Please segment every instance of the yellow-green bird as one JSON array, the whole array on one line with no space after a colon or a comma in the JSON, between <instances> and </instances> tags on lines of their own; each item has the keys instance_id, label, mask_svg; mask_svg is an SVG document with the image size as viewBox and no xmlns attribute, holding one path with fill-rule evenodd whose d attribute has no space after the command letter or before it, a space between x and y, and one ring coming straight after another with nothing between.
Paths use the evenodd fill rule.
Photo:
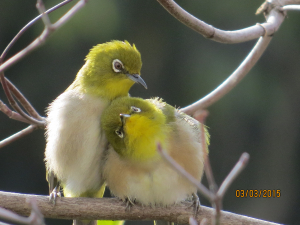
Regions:
<instances>
[{"instance_id":1,"label":"yellow-green bird","mask_svg":"<svg viewBox=\"0 0 300 225\"><path fill-rule=\"evenodd\" d=\"M100 44L92 48L86 58L85 64L79 71L73 83L69 86L67 90L55 99L50 105L47 111L46 146L45 154L46 168L48 172L48 180L50 188L50 198L55 199L58 192L58 184L54 182L58 181L63 188L64 195L68 197L102 197L104 189L102 175L102 155L104 150L107 146L107 141L100 127L100 120L102 112L114 99L124 96L128 96L128 91L135 82L142 84L147 89L146 83L140 76L140 72L142 64L141 55L134 45L130 45L127 41L112 41L102 44Z\"/></svg>"},{"instance_id":2,"label":"yellow-green bird","mask_svg":"<svg viewBox=\"0 0 300 225\"><path fill-rule=\"evenodd\" d=\"M182 201L193 196L197 208L199 205L196 187L167 164L161 157L157 151L157 143L161 143L162 146L171 157L189 173L200 182L203 173L204 159L204 153L202 149L201 138L201 130L200 123L196 120L162 101L157 98L153 99L144 100L140 98L124 97L115 100L103 113L101 120L101 126L106 135L110 145L106 155L105 164L103 168L103 176L109 188L113 194L121 199L131 203L135 201L143 205L153 205L168 206ZM206 144L209 144L209 134L205 129L206 137Z\"/></svg>"}]
</instances>

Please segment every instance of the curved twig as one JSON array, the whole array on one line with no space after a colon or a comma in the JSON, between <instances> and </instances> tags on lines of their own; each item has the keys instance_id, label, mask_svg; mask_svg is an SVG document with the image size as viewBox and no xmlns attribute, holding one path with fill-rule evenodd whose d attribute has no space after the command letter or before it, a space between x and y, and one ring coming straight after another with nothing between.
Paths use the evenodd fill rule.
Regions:
<instances>
[{"instance_id":1,"label":"curved twig","mask_svg":"<svg viewBox=\"0 0 300 225\"><path fill-rule=\"evenodd\" d=\"M42 18L42 15L40 15L38 16L32 20L21 29L18 33L7 46L1 55L0 60L1 64L9 51L20 37L24 34L23 33L40 19ZM65 5L69 3L74 0L66 0L62 2L49 9L44 13L46 13L48 14Z\"/></svg>"},{"instance_id":2,"label":"curved twig","mask_svg":"<svg viewBox=\"0 0 300 225\"><path fill-rule=\"evenodd\" d=\"M247 74L250 70L255 64L263 53L273 37L268 36L266 37L261 37L253 49L242 63L224 82L214 90L204 97L198 101L188 106L181 109L184 113L191 115L197 110L206 108L211 105L217 101L234 88Z\"/></svg>"},{"instance_id":3,"label":"curved twig","mask_svg":"<svg viewBox=\"0 0 300 225\"><path fill-rule=\"evenodd\" d=\"M1 82L5 93L8 100L10 104L16 112L20 114L24 119L28 121L28 123L41 126L44 126L45 122L43 121L36 120L35 118L31 117L25 113L17 103L13 97L10 91L7 83L4 76L3 72L1 72L0 75Z\"/></svg>"},{"instance_id":4,"label":"curved twig","mask_svg":"<svg viewBox=\"0 0 300 225\"><path fill-rule=\"evenodd\" d=\"M1 111L5 114L11 119L17 120L21 122L29 123L25 118L24 120L24 116L23 118L20 114L13 111L0 100L0 111Z\"/></svg>"},{"instance_id":5,"label":"curved twig","mask_svg":"<svg viewBox=\"0 0 300 225\"><path fill-rule=\"evenodd\" d=\"M257 24L253 26L246 28L238 30L230 31L225 31L214 27L195 17L183 9L177 4L172 0L157 0L168 12L183 24L199 33L205 37L218 42L230 44L239 43L248 41L253 40L265 35L265 32L269 34L273 34L278 28L280 24L272 23L271 24L269 20L261 25ZM300 4L300 0L281 0L280 3L284 5L289 4ZM273 4L276 0L268 0Z\"/></svg>"},{"instance_id":6,"label":"curved twig","mask_svg":"<svg viewBox=\"0 0 300 225\"><path fill-rule=\"evenodd\" d=\"M0 72L4 71L17 62L32 51L38 47L43 44L50 35L51 34L60 27L66 22L80 9L86 4L88 0L79 0L70 10L55 23L51 25L51 29L44 29L44 30L39 37L38 37L30 44L25 48L9 59L3 63L0 67Z\"/></svg>"},{"instance_id":7,"label":"curved twig","mask_svg":"<svg viewBox=\"0 0 300 225\"><path fill-rule=\"evenodd\" d=\"M10 81L5 77L6 82L9 89L12 93L25 109L29 114L31 116L35 118L36 119L40 120L44 120L45 118L40 116L36 110L33 107L30 103L20 91L13 85L11 81Z\"/></svg>"}]
</instances>

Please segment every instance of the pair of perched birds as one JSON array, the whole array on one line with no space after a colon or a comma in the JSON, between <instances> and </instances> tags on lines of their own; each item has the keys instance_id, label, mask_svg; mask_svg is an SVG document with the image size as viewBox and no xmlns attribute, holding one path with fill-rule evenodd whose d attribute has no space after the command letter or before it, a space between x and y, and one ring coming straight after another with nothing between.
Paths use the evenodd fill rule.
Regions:
<instances>
[{"instance_id":1,"label":"pair of perched birds","mask_svg":"<svg viewBox=\"0 0 300 225\"><path fill-rule=\"evenodd\" d=\"M134 83L140 83L147 89L146 82L139 76L142 64L141 55L134 45L130 45L127 41L112 41L93 47L87 56L85 65L81 68L74 81L67 90L54 100L48 109L45 158L50 188L50 196L54 201L59 192L59 184L63 187L64 195L68 197L102 197L106 184L113 194L131 205L135 201L143 205L156 205L167 206L184 200L192 196L196 197L196 187L170 167L161 157L157 151L157 144L160 143L167 153L180 165L195 178L200 181L203 173L204 155L201 142L201 130L199 122L157 98L146 100L129 96L128 91Z\"/></svg>"}]
</instances>

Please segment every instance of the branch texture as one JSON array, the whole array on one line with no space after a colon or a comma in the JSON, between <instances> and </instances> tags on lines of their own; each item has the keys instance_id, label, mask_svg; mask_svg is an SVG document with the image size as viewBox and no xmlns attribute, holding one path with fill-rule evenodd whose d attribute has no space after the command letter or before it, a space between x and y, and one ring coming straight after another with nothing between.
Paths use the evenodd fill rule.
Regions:
<instances>
[{"instance_id":1,"label":"branch texture","mask_svg":"<svg viewBox=\"0 0 300 225\"><path fill-rule=\"evenodd\" d=\"M149 207L143 207L136 205L132 207L130 212L125 211L125 204L116 198L104 198L100 199L92 198L64 198L58 199L55 206L49 202L48 196L30 195L5 192L0 192L0 207L13 211L24 216L28 216L31 211L31 207L26 203L26 199L34 199L45 218L70 219L94 219L117 220L161 220L172 221L177 223L186 224L189 222L189 218L193 215L193 210L188 202L167 208L157 207L153 208ZM222 211L221 224L227 224L236 225L240 224L247 225L276 225L277 223L268 222L224 211ZM208 207L202 206L200 211L196 219L199 223L203 218L207 218L210 225L214 210Z\"/></svg>"}]
</instances>

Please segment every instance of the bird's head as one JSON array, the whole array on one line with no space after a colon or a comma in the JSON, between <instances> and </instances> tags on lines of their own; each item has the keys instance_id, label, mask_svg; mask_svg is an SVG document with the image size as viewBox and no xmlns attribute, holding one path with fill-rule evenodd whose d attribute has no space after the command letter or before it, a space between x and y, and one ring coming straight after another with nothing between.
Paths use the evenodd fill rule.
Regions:
<instances>
[{"instance_id":1,"label":"bird's head","mask_svg":"<svg viewBox=\"0 0 300 225\"><path fill-rule=\"evenodd\" d=\"M143 162L157 157L158 155L156 149L157 142L161 142L164 146L169 129L168 125L166 125L166 118L162 111L152 103L146 100L140 98L124 97L123 98L119 98L113 101L111 105L103 112L101 120L101 126L105 133L108 140L114 149L121 157L134 161Z\"/></svg>"},{"instance_id":2,"label":"bird's head","mask_svg":"<svg viewBox=\"0 0 300 225\"><path fill-rule=\"evenodd\" d=\"M134 83L139 83L147 89L147 86L143 79L140 77L140 73L142 65L141 56L135 45L131 45L126 41L112 41L103 44L99 44L91 49L86 58L86 62L79 72L73 84L72 88L77 88L86 93L107 98L111 100L115 98L128 95L128 91Z\"/></svg>"}]
</instances>

